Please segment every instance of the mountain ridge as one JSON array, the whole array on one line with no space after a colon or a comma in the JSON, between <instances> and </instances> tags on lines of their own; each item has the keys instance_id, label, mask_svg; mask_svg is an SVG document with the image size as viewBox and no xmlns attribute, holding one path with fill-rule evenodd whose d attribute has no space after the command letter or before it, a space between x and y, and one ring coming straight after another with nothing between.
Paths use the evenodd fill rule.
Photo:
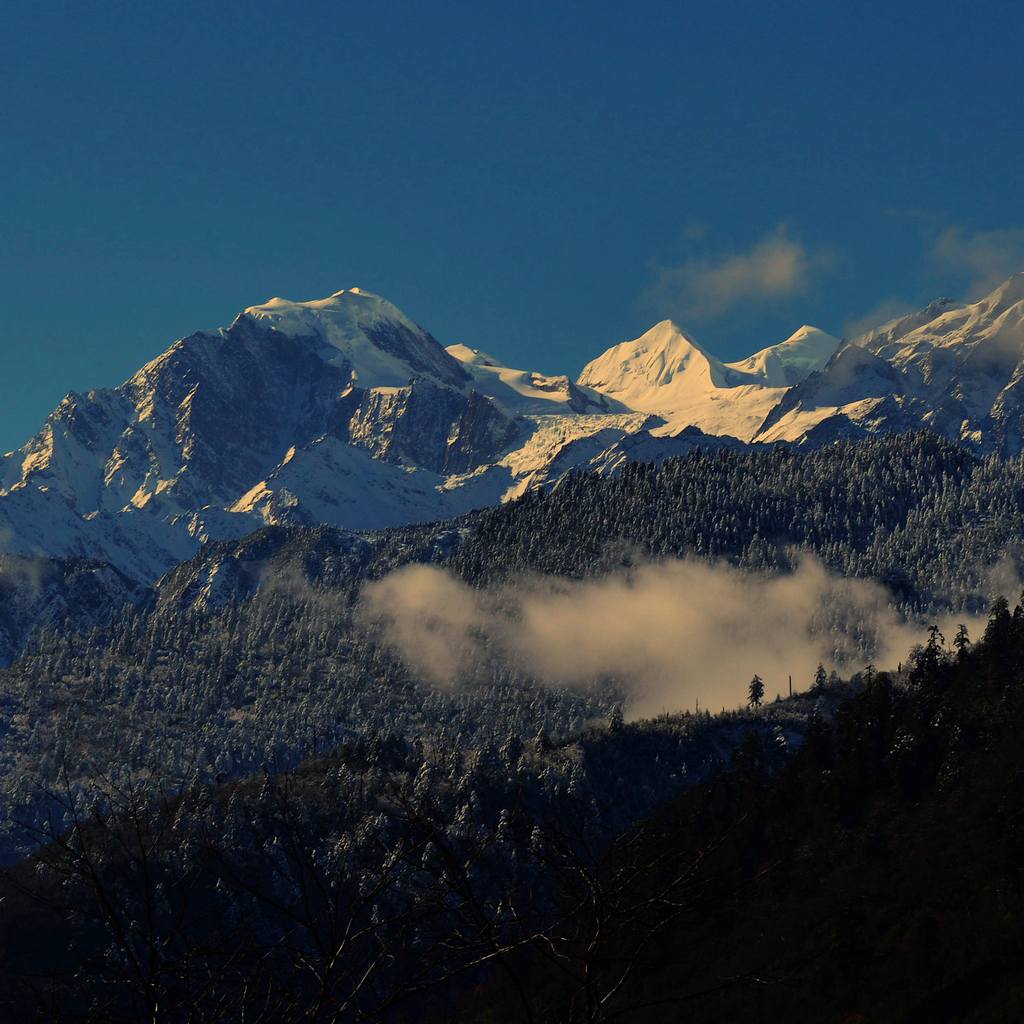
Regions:
<instances>
[{"instance_id":1,"label":"mountain ridge","mask_svg":"<svg viewBox=\"0 0 1024 1024\"><path fill-rule=\"evenodd\" d=\"M906 429L908 424L926 427L949 439L967 444L978 450L1012 456L1024 448L1024 275L1019 272L973 304L940 299L918 312L892 321L849 342L825 367L794 385L753 438L758 441L807 442L820 422L830 421L845 436Z\"/></svg>"},{"instance_id":2,"label":"mountain ridge","mask_svg":"<svg viewBox=\"0 0 1024 1024\"><path fill-rule=\"evenodd\" d=\"M662 320L638 338L613 345L572 377L511 368L466 344L443 345L388 300L359 288L342 289L323 299L296 302L278 297L242 310L229 326L181 338L118 386L65 396L30 442L0 458L0 554L106 561L130 579L146 583L193 554L206 540L238 538L264 525L318 524L361 530L448 518L555 484L568 471L617 473L627 461L659 461L694 450L753 443L813 445L864 434L926 428L980 452L1017 453L1024 441L1024 273L971 305L942 300L846 343L810 325L744 359L725 364L676 323Z\"/></svg>"}]
</instances>

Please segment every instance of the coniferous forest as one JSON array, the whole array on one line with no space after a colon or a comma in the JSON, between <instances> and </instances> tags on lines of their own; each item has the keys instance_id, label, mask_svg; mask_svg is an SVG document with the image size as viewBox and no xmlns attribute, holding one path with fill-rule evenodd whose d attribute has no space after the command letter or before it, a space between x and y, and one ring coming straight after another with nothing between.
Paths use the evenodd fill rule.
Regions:
<instances>
[{"instance_id":1,"label":"coniferous forest","mask_svg":"<svg viewBox=\"0 0 1024 1024\"><path fill-rule=\"evenodd\" d=\"M1024 509L1024 462L977 458L926 434L841 443L815 451L710 452L626 469L616 477L570 476L551 490L447 523L360 535L322 528L270 528L239 541L211 544L142 594L120 590L77 620L73 606L26 634L2 675L3 873L0 883L0 1003L3 1019L61 1021L452 1021L1015 1020L1021 1011L1020 730L1024 723L1024 608L991 596L993 572L1012 578ZM629 688L610 676L574 688L540 680L493 653L448 686L430 685L359 614L361 586L411 562L438 565L476 588L544 575L591 579L660 560L692 556L766 574L786 573L808 554L837 574L879 581L920 642L896 665L874 667L870 650L856 651L843 672L821 669L778 697L756 676L741 707L634 716ZM982 629L940 632L937 615L984 609Z\"/></svg>"}]
</instances>

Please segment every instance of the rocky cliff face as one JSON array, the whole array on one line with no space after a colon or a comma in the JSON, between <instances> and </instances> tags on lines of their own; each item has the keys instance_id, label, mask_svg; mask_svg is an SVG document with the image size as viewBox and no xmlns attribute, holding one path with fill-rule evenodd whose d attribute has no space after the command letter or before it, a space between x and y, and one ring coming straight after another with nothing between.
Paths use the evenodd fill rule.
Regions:
<instances>
[{"instance_id":1,"label":"rocky cliff face","mask_svg":"<svg viewBox=\"0 0 1024 1024\"><path fill-rule=\"evenodd\" d=\"M512 444L520 432L515 421L490 400L472 390L468 394L425 380L414 380L404 388L376 388L353 395L353 411L342 436L377 458L442 474L467 472L492 462Z\"/></svg>"}]
</instances>

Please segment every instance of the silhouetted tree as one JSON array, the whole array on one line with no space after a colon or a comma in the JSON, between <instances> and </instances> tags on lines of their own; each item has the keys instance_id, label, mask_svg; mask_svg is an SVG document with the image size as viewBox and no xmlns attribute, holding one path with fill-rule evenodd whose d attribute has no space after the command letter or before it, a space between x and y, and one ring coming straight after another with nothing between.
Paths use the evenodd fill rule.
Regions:
<instances>
[{"instance_id":1,"label":"silhouetted tree","mask_svg":"<svg viewBox=\"0 0 1024 1024\"><path fill-rule=\"evenodd\" d=\"M971 645L967 626L961 622L953 641L953 646L956 651L959 660L964 660Z\"/></svg>"},{"instance_id":2,"label":"silhouetted tree","mask_svg":"<svg viewBox=\"0 0 1024 1024\"><path fill-rule=\"evenodd\" d=\"M765 692L765 685L760 676L755 674L748 687L748 705L752 708L760 707L763 701Z\"/></svg>"},{"instance_id":3,"label":"silhouetted tree","mask_svg":"<svg viewBox=\"0 0 1024 1024\"><path fill-rule=\"evenodd\" d=\"M823 664L819 662L814 677L814 689L819 690L823 689L827 682L828 676Z\"/></svg>"}]
</instances>

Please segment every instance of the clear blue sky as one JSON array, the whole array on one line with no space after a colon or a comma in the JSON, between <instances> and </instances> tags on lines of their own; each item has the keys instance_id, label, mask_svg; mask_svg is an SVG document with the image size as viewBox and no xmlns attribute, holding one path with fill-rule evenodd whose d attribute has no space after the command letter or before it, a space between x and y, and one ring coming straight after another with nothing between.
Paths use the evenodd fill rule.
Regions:
<instances>
[{"instance_id":1,"label":"clear blue sky","mask_svg":"<svg viewBox=\"0 0 1024 1024\"><path fill-rule=\"evenodd\" d=\"M939 294L967 295L1004 270L1024 269L1024 6L1017 2L758 3L446 3L41 3L8 5L0 38L0 366L0 451L22 443L66 391L117 383L179 335L228 322L239 309L277 294L303 300L355 284L388 296L442 340L468 342L521 367L573 372L608 345L673 315L715 353L731 359L786 336L804 321L841 334L866 317L922 303Z\"/></svg>"}]
</instances>

